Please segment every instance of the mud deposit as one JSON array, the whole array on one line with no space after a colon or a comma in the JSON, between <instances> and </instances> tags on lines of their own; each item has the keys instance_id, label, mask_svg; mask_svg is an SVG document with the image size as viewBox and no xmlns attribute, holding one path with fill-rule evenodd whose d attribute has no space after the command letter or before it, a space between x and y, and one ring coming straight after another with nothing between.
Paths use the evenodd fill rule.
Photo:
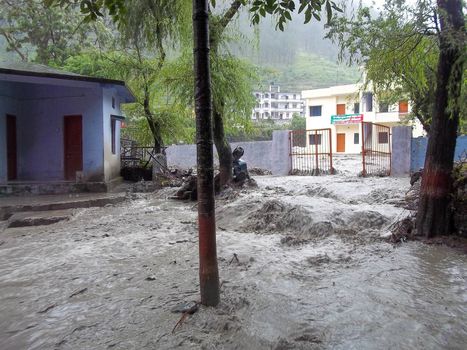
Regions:
<instances>
[{"instance_id":1,"label":"mud deposit","mask_svg":"<svg viewBox=\"0 0 467 350\"><path fill-rule=\"evenodd\" d=\"M467 257L443 246L429 246L418 243L406 243L393 247L382 239L391 223L408 213L398 205L409 187L408 179L379 178L365 179L341 171L337 176L309 177L256 177L260 188L247 190L217 202L219 264L222 286L221 305L215 309L202 307L182 323L172 335L172 329L181 316L170 311L179 302L198 300L196 212L192 204L166 200L167 192L137 196L122 204L103 208L77 209L69 221L36 228L4 228L0 235L0 349L316 349L464 349L467 342Z\"/></svg>"}]
</instances>

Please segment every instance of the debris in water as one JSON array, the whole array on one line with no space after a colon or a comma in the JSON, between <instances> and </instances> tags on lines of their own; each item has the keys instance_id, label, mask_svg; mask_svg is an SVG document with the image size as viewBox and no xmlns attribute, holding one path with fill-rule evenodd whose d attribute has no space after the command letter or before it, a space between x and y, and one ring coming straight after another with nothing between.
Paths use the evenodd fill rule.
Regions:
<instances>
[{"instance_id":1,"label":"debris in water","mask_svg":"<svg viewBox=\"0 0 467 350\"><path fill-rule=\"evenodd\" d=\"M43 314L41 313L46 313L50 310L57 306L58 305L54 304L48 306L42 310L38 311L38 313Z\"/></svg>"},{"instance_id":2,"label":"debris in water","mask_svg":"<svg viewBox=\"0 0 467 350\"><path fill-rule=\"evenodd\" d=\"M82 289L74 292L68 297L71 298L78 295L83 293L87 291L88 289L89 288L84 288Z\"/></svg>"},{"instance_id":3,"label":"debris in water","mask_svg":"<svg viewBox=\"0 0 467 350\"><path fill-rule=\"evenodd\" d=\"M236 253L233 253L233 256L229 263L229 266L234 260L239 264L240 262Z\"/></svg>"},{"instance_id":4,"label":"debris in water","mask_svg":"<svg viewBox=\"0 0 467 350\"><path fill-rule=\"evenodd\" d=\"M175 305L171 310L171 312L176 313L183 313L180 319L179 320L175 325L172 331L173 335L175 331L178 326L182 324L184 320L188 317L188 315L194 314L199 308L199 302L193 301L189 302L186 302Z\"/></svg>"},{"instance_id":5,"label":"debris in water","mask_svg":"<svg viewBox=\"0 0 467 350\"><path fill-rule=\"evenodd\" d=\"M190 301L188 302L183 302L178 304L174 306L171 310L172 313L184 313L188 312L188 313L192 314L197 311L197 310L199 307L199 303L195 301Z\"/></svg>"}]
</instances>

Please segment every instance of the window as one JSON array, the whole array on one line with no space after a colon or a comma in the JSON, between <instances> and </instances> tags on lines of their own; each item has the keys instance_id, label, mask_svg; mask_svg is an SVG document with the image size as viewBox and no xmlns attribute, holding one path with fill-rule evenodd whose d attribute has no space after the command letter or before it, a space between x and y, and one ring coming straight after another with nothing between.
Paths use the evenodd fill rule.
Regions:
<instances>
[{"instance_id":1,"label":"window","mask_svg":"<svg viewBox=\"0 0 467 350\"><path fill-rule=\"evenodd\" d=\"M322 115L322 107L321 105L319 106L310 106L309 108L310 116L313 117L317 117Z\"/></svg>"},{"instance_id":2,"label":"window","mask_svg":"<svg viewBox=\"0 0 467 350\"><path fill-rule=\"evenodd\" d=\"M297 106L297 104L295 103L291 105L293 106L291 107L296 108Z\"/></svg>"},{"instance_id":3,"label":"window","mask_svg":"<svg viewBox=\"0 0 467 350\"><path fill-rule=\"evenodd\" d=\"M275 98L276 97L275 93L271 93L271 98Z\"/></svg>"},{"instance_id":4,"label":"window","mask_svg":"<svg viewBox=\"0 0 467 350\"><path fill-rule=\"evenodd\" d=\"M269 94L266 93L265 96L265 98L269 98Z\"/></svg>"},{"instance_id":5,"label":"window","mask_svg":"<svg viewBox=\"0 0 467 350\"><path fill-rule=\"evenodd\" d=\"M115 97L112 97L112 108L116 109L115 108L116 102L115 101Z\"/></svg>"},{"instance_id":6,"label":"window","mask_svg":"<svg viewBox=\"0 0 467 350\"><path fill-rule=\"evenodd\" d=\"M364 92L362 96L362 99L365 106L365 111L370 112L373 110L373 94L370 92Z\"/></svg>"},{"instance_id":7,"label":"window","mask_svg":"<svg viewBox=\"0 0 467 350\"><path fill-rule=\"evenodd\" d=\"M293 97L293 99L296 99L296 94L294 94Z\"/></svg>"},{"instance_id":8,"label":"window","mask_svg":"<svg viewBox=\"0 0 467 350\"><path fill-rule=\"evenodd\" d=\"M289 108L289 105L287 104L285 104L284 108L287 109Z\"/></svg>"},{"instance_id":9,"label":"window","mask_svg":"<svg viewBox=\"0 0 467 350\"><path fill-rule=\"evenodd\" d=\"M354 103L354 113L356 114L360 113L360 103Z\"/></svg>"},{"instance_id":10,"label":"window","mask_svg":"<svg viewBox=\"0 0 467 350\"><path fill-rule=\"evenodd\" d=\"M382 113L388 112L389 108L389 107L388 103L382 102L380 102L379 105L379 112L384 112Z\"/></svg>"},{"instance_id":11,"label":"window","mask_svg":"<svg viewBox=\"0 0 467 350\"><path fill-rule=\"evenodd\" d=\"M381 144L387 144L389 140L388 139L388 132L379 132L378 135L378 142Z\"/></svg>"},{"instance_id":12,"label":"window","mask_svg":"<svg viewBox=\"0 0 467 350\"><path fill-rule=\"evenodd\" d=\"M359 133L354 133L354 144L359 144Z\"/></svg>"},{"instance_id":13,"label":"window","mask_svg":"<svg viewBox=\"0 0 467 350\"><path fill-rule=\"evenodd\" d=\"M112 118L111 119L111 148L112 154L116 154L116 119Z\"/></svg>"},{"instance_id":14,"label":"window","mask_svg":"<svg viewBox=\"0 0 467 350\"><path fill-rule=\"evenodd\" d=\"M260 94L258 93L256 93L256 97L259 98L260 98Z\"/></svg>"},{"instance_id":15,"label":"window","mask_svg":"<svg viewBox=\"0 0 467 350\"><path fill-rule=\"evenodd\" d=\"M321 143L321 134L310 134L309 137L309 144L312 145L320 145Z\"/></svg>"}]
</instances>

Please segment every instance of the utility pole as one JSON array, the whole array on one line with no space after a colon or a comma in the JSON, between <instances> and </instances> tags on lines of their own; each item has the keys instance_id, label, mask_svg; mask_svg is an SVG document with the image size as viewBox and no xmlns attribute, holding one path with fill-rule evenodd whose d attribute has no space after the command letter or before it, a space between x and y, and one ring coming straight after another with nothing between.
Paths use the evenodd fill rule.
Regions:
<instances>
[{"instance_id":1,"label":"utility pole","mask_svg":"<svg viewBox=\"0 0 467 350\"><path fill-rule=\"evenodd\" d=\"M209 23L208 0L193 0L193 14L194 62L195 84L194 88L195 96L196 129L197 149L197 180L198 214L199 240L199 268L201 303L207 306L215 306L219 303L220 295L216 242L214 184L213 151L212 108L210 65Z\"/></svg>"}]
</instances>

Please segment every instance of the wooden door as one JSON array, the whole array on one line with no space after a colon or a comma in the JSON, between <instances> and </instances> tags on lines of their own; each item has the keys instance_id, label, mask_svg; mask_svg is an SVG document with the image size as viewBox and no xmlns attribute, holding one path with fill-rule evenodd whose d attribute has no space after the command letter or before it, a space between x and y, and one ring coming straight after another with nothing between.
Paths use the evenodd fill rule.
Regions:
<instances>
[{"instance_id":1,"label":"wooden door","mask_svg":"<svg viewBox=\"0 0 467 350\"><path fill-rule=\"evenodd\" d=\"M79 115L75 116L64 116L64 160L65 180L76 180L76 171L82 171L83 165L82 142L82 116Z\"/></svg>"},{"instance_id":2,"label":"wooden door","mask_svg":"<svg viewBox=\"0 0 467 350\"><path fill-rule=\"evenodd\" d=\"M16 121L16 117L12 115L7 115L6 117L7 135L6 133L7 143L7 180L13 180L17 179L17 134Z\"/></svg>"},{"instance_id":3,"label":"wooden door","mask_svg":"<svg viewBox=\"0 0 467 350\"><path fill-rule=\"evenodd\" d=\"M337 110L337 115L345 115L346 107L346 105L344 104L337 104L336 108Z\"/></svg>"},{"instance_id":4,"label":"wooden door","mask_svg":"<svg viewBox=\"0 0 467 350\"><path fill-rule=\"evenodd\" d=\"M408 111L408 101L399 101L399 113L407 113Z\"/></svg>"},{"instance_id":5,"label":"wooden door","mask_svg":"<svg viewBox=\"0 0 467 350\"><path fill-rule=\"evenodd\" d=\"M345 133L337 133L337 146L336 151L339 152L345 152Z\"/></svg>"}]
</instances>

